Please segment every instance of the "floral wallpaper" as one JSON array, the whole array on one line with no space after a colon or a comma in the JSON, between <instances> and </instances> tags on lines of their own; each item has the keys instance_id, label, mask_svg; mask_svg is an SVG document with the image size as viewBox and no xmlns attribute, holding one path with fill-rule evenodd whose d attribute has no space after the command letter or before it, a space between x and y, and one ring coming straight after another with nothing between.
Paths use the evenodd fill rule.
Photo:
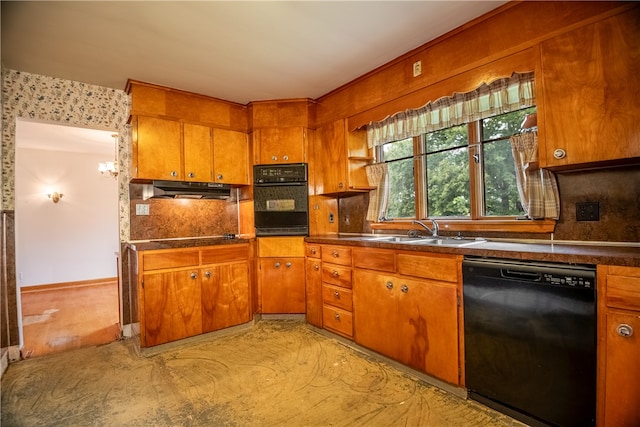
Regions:
<instances>
[{"instance_id":1,"label":"floral wallpaper","mask_svg":"<svg viewBox=\"0 0 640 427\"><path fill-rule=\"evenodd\" d=\"M131 132L127 122L131 106L131 99L125 91L7 69L2 67L2 172L1 176L2 202L2 210L15 210L15 146L16 118L22 118L38 121L59 123L92 128L113 130L119 133L119 174L118 179L119 195L120 241L129 241L130 229L129 207L130 145Z\"/></svg>"}]
</instances>

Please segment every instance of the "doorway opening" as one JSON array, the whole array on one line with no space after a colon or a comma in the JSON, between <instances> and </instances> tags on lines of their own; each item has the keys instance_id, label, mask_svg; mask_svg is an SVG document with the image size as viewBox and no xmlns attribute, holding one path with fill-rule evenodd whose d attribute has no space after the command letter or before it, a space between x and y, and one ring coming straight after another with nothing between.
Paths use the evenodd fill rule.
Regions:
<instances>
[{"instance_id":1,"label":"doorway opening","mask_svg":"<svg viewBox=\"0 0 640 427\"><path fill-rule=\"evenodd\" d=\"M64 350L113 341L120 336L120 287L118 279L119 234L118 229L118 184L110 174L101 174L98 170L99 163L114 161L115 148L114 131L72 127L56 123L47 123L18 119L16 125L15 229L16 237L16 270L21 357L33 357Z\"/></svg>"}]
</instances>

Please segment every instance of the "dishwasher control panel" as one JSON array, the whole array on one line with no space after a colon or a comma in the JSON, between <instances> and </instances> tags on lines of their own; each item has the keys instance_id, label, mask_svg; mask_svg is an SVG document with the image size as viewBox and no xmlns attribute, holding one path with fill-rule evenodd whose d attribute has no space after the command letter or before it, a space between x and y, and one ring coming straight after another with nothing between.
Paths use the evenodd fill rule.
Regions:
<instances>
[{"instance_id":1,"label":"dishwasher control panel","mask_svg":"<svg viewBox=\"0 0 640 427\"><path fill-rule=\"evenodd\" d=\"M593 289L595 284L595 280L593 278L567 275L563 275L548 273L544 273L542 276L543 281L548 284L555 285L566 285L578 288Z\"/></svg>"}]
</instances>

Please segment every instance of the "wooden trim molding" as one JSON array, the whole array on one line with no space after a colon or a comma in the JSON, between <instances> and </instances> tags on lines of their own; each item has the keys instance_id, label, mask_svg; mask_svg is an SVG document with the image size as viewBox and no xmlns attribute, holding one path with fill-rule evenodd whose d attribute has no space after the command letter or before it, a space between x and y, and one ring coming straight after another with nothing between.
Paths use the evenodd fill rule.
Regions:
<instances>
[{"instance_id":1,"label":"wooden trim molding","mask_svg":"<svg viewBox=\"0 0 640 427\"><path fill-rule=\"evenodd\" d=\"M49 291L51 290L64 289L74 287L80 287L93 286L108 285L112 284L115 285L119 282L117 277L109 277L107 278L103 278L70 282L64 282L48 284L39 285L25 286L20 288L22 294L33 292Z\"/></svg>"}]
</instances>

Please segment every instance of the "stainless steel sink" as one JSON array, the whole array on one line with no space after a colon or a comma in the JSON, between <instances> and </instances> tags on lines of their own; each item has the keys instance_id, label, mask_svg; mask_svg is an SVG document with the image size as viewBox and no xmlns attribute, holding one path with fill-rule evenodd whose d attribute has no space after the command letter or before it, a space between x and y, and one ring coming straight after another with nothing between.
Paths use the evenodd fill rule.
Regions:
<instances>
[{"instance_id":1,"label":"stainless steel sink","mask_svg":"<svg viewBox=\"0 0 640 427\"><path fill-rule=\"evenodd\" d=\"M421 244L430 245L446 246L455 247L461 247L473 245L486 242L486 239L476 238L448 238L440 237L438 238L433 238L421 239Z\"/></svg>"},{"instance_id":2,"label":"stainless steel sink","mask_svg":"<svg viewBox=\"0 0 640 427\"><path fill-rule=\"evenodd\" d=\"M403 244L430 245L457 247L461 247L473 245L487 241L485 239L475 238L471 238L439 237L435 238L427 236L423 237L393 236L362 236L347 238L350 240L355 240L371 242L383 242Z\"/></svg>"}]
</instances>

